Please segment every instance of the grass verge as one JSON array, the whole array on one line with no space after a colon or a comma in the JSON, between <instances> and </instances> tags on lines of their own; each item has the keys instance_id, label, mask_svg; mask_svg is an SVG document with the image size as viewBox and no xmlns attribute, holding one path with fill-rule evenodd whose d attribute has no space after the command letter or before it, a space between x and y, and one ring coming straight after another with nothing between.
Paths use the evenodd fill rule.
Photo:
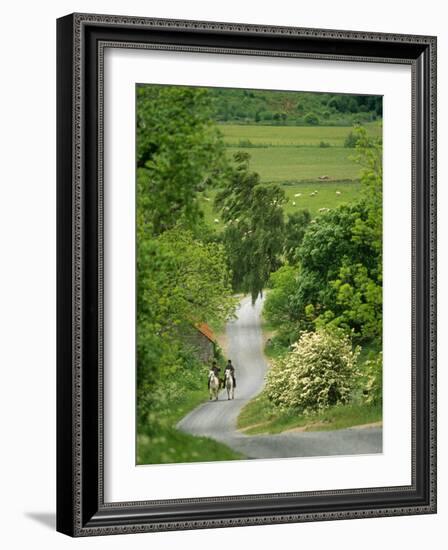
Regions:
<instances>
[{"instance_id":1,"label":"grass verge","mask_svg":"<svg viewBox=\"0 0 448 550\"><path fill-rule=\"evenodd\" d=\"M226 446L210 438L193 436L177 430L175 426L186 414L204 401L207 395L206 389L187 393L170 407L158 415L157 424L154 424L150 433L138 433L137 438L137 464L159 464L216 461L241 459L245 457Z\"/></svg>"},{"instance_id":2,"label":"grass verge","mask_svg":"<svg viewBox=\"0 0 448 550\"><path fill-rule=\"evenodd\" d=\"M273 408L266 396L262 393L243 408L238 418L238 429L247 435L268 434L277 434L289 430L297 429L303 431L324 431L341 429L361 425L376 423L382 421L382 407L371 407L359 404L341 405L333 407L321 412L306 416L295 411L279 411Z\"/></svg>"}]
</instances>

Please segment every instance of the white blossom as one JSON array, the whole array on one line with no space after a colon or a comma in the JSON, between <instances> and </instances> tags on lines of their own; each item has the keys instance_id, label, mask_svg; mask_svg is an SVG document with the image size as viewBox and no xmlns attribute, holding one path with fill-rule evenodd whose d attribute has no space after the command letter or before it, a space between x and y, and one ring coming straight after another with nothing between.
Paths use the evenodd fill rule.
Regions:
<instances>
[{"instance_id":1,"label":"white blossom","mask_svg":"<svg viewBox=\"0 0 448 550\"><path fill-rule=\"evenodd\" d=\"M268 373L266 384L266 392L269 399L277 406L283 409L295 409L307 413L328 407L334 404L347 402L359 375L357 364L357 358L359 354L359 347L353 350L349 337L338 332L321 329L315 332L309 332L303 333L298 342L292 346L292 351L282 358L276 361Z\"/></svg>"}]
</instances>

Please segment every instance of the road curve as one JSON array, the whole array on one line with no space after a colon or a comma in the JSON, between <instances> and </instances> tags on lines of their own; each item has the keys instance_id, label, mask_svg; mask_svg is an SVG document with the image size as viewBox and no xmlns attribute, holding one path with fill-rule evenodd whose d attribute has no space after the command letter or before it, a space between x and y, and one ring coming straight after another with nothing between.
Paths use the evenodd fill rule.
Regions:
<instances>
[{"instance_id":1,"label":"road curve","mask_svg":"<svg viewBox=\"0 0 448 550\"><path fill-rule=\"evenodd\" d=\"M248 458L284 458L288 457L366 454L382 452L382 428L354 428L324 432L291 432L273 435L246 436L237 430L237 418L243 406L262 390L268 365L263 350L261 323L262 298L258 298L254 306L248 296L240 301L236 319L227 324L228 351L236 370L237 384L234 400L228 401L225 390L220 392L219 400L205 402L186 415L177 425L177 429L193 435L210 437L227 445Z\"/></svg>"}]
</instances>

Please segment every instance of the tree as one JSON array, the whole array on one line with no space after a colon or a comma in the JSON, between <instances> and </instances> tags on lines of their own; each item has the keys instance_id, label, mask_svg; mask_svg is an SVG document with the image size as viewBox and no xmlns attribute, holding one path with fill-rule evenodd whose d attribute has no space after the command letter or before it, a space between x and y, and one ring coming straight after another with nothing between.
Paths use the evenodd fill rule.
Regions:
<instances>
[{"instance_id":1,"label":"tree","mask_svg":"<svg viewBox=\"0 0 448 550\"><path fill-rule=\"evenodd\" d=\"M290 297L296 288L299 277L299 268L288 265L284 265L275 272L271 274L268 285L269 289L265 302L263 310L263 314L268 322L277 327L282 328L291 323L294 319L295 312L290 300Z\"/></svg>"},{"instance_id":2,"label":"tree","mask_svg":"<svg viewBox=\"0 0 448 550\"><path fill-rule=\"evenodd\" d=\"M226 224L223 238L233 275L233 287L235 291L250 292L254 301L265 286L271 273L281 265L280 257L282 252L284 239L284 219L282 206L286 200L284 192L278 185L261 185L259 174L249 171L249 153L238 152L234 156L234 164L229 171L227 184L215 197L215 207L221 211L221 217Z\"/></svg>"},{"instance_id":3,"label":"tree","mask_svg":"<svg viewBox=\"0 0 448 550\"><path fill-rule=\"evenodd\" d=\"M287 287L288 296L283 296L281 304L277 301L271 302L269 316L275 318L275 308L279 307L278 315L287 315L288 319L285 325L296 328L297 332L310 329L310 319L317 328L329 325L345 328L359 343L381 339L382 327L382 188L381 141L368 137L364 128L355 128L353 134L356 139L356 160L362 167L360 176L362 193L362 200L351 206L343 205L307 224L304 234L290 239L294 244L296 238L303 238L299 247L284 245L289 261L299 266L300 274L296 281L290 280ZM288 223L285 230L288 236Z\"/></svg>"},{"instance_id":4,"label":"tree","mask_svg":"<svg viewBox=\"0 0 448 550\"><path fill-rule=\"evenodd\" d=\"M138 408L140 422L145 422L148 412L154 409L155 400L166 402L167 397L156 393L157 380L164 380L181 368L184 362L185 348L182 344L182 328L201 322L222 322L231 317L236 306L236 300L232 297L230 284L231 276L228 268L223 245L215 243L206 244L194 238L192 233L179 227L165 232L156 238L140 238L142 227L138 225L139 251L137 258L137 278L138 306L137 310Z\"/></svg>"},{"instance_id":5,"label":"tree","mask_svg":"<svg viewBox=\"0 0 448 550\"><path fill-rule=\"evenodd\" d=\"M380 258L380 268L381 270L382 247L382 183L383 179L382 164L382 143L381 138L375 138L368 136L366 129L362 127L357 127L353 130L356 137L355 155L354 159L361 167L361 172L360 176L362 195L367 208L368 215L366 220L359 220L354 230L354 239L359 242L371 242Z\"/></svg>"},{"instance_id":6,"label":"tree","mask_svg":"<svg viewBox=\"0 0 448 550\"><path fill-rule=\"evenodd\" d=\"M304 119L307 124L312 125L317 125L319 124L319 120L318 116L314 113L309 113L305 115Z\"/></svg>"},{"instance_id":7,"label":"tree","mask_svg":"<svg viewBox=\"0 0 448 550\"><path fill-rule=\"evenodd\" d=\"M209 185L218 181L224 161L224 150L220 134L216 126L211 120L212 106L207 90L198 88L186 87L148 86L137 86L137 206L150 233L157 234L174 227L180 219L191 227L202 215L197 201L196 192L199 186Z\"/></svg>"},{"instance_id":8,"label":"tree","mask_svg":"<svg viewBox=\"0 0 448 550\"><path fill-rule=\"evenodd\" d=\"M363 203L367 214L356 218L352 231L352 240L360 249L370 250L370 261L366 258L356 258L344 259L341 264L338 275L330 284L336 292L336 299L338 314L329 322L353 329L356 337L364 341L375 339L381 340L382 334L382 147L381 140L369 137L364 128L359 127L354 130L356 138L356 154L355 159L362 167L360 178L362 186Z\"/></svg>"},{"instance_id":9,"label":"tree","mask_svg":"<svg viewBox=\"0 0 448 550\"><path fill-rule=\"evenodd\" d=\"M312 304L317 326L332 325L342 327L352 332L354 337L361 342L377 339L381 339L382 328L382 141L368 137L365 128L359 127L353 131L356 138L356 160L362 167L360 176L362 193L362 199L357 205L349 207L343 206L323 216L310 226L305 235L298 253L301 264L301 276L294 294L292 298L302 319L307 320L306 307Z\"/></svg>"},{"instance_id":10,"label":"tree","mask_svg":"<svg viewBox=\"0 0 448 550\"><path fill-rule=\"evenodd\" d=\"M345 261L339 271L338 278L330 283L332 287L336 292L336 302L339 315L331 321L338 326L353 329L356 336L366 341L381 337L382 331L382 298L381 273L377 278L375 269L373 273L362 264L353 264Z\"/></svg>"},{"instance_id":11,"label":"tree","mask_svg":"<svg viewBox=\"0 0 448 550\"><path fill-rule=\"evenodd\" d=\"M196 88L153 86L138 86L137 91L137 337L137 406L139 433L144 427L146 435L157 423L157 411L166 410L180 389L179 379L183 381L183 392L193 364L196 372L201 366L183 337L184 329L200 322L223 322L232 316L236 301L232 298L231 277L223 243L204 242L211 235L204 231L203 218L198 199L198 192L218 183L225 172L226 163L221 136L211 117L212 107L209 92Z\"/></svg>"},{"instance_id":12,"label":"tree","mask_svg":"<svg viewBox=\"0 0 448 550\"><path fill-rule=\"evenodd\" d=\"M287 260L290 264L296 264L298 261L298 250L303 240L306 229L311 220L311 216L309 210L301 210L288 216L288 220L285 226L285 234L284 253Z\"/></svg>"}]
</instances>

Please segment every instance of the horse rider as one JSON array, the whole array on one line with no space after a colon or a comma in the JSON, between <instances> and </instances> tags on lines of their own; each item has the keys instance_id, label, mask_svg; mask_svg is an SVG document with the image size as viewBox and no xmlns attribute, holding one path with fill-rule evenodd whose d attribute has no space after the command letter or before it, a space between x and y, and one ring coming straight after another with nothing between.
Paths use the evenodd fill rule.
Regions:
<instances>
[{"instance_id":1,"label":"horse rider","mask_svg":"<svg viewBox=\"0 0 448 550\"><path fill-rule=\"evenodd\" d=\"M234 367L230 359L229 359L227 364L225 370L230 370L233 380L233 385L235 389L236 387L235 369Z\"/></svg>"},{"instance_id":2,"label":"horse rider","mask_svg":"<svg viewBox=\"0 0 448 550\"><path fill-rule=\"evenodd\" d=\"M220 372L220 368L217 365L216 361L213 361L212 366L210 370L213 371L214 375L220 380L219 376ZM208 389L210 389L210 375L208 378Z\"/></svg>"}]
</instances>

